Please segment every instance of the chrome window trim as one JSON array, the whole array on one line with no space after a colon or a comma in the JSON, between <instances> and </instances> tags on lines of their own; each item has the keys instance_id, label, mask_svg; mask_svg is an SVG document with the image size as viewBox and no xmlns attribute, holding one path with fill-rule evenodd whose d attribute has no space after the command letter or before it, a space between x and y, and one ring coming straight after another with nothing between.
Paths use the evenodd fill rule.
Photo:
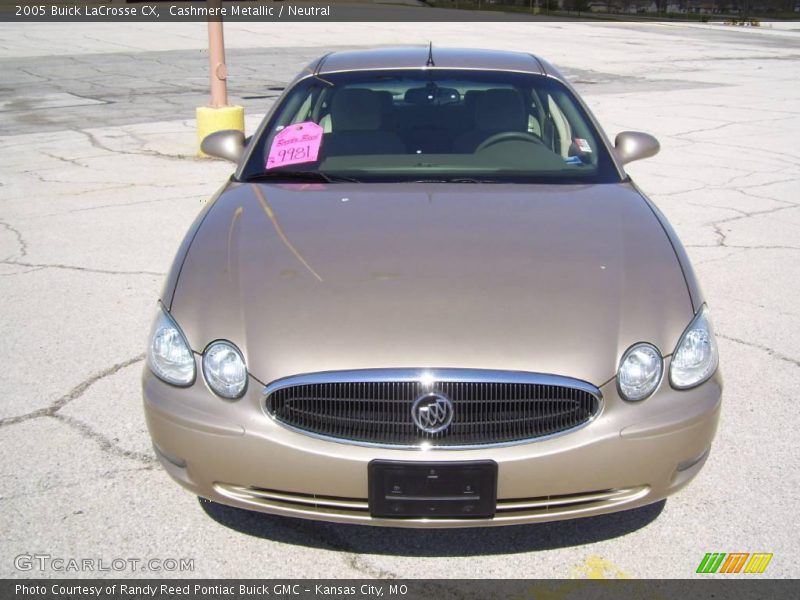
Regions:
<instances>
[{"instance_id":1,"label":"chrome window trim","mask_svg":"<svg viewBox=\"0 0 800 600\"><path fill-rule=\"evenodd\" d=\"M438 451L488 449L534 443L552 439L580 430L595 421L605 410L603 391L586 381L558 375L532 372L457 368L386 368L316 372L285 377L271 382L262 391L261 409L272 422L285 429L324 441L347 445L399 450ZM409 445L376 443L333 437L308 431L282 422L267 410L267 399L274 391L299 385L359 382L369 383L390 382L423 382L429 380L433 382L487 383L550 385L578 389L594 396L598 403L597 411L587 420L572 428L546 435L505 442L465 445L438 446L428 443Z\"/></svg>"},{"instance_id":2,"label":"chrome window trim","mask_svg":"<svg viewBox=\"0 0 800 600\"><path fill-rule=\"evenodd\" d=\"M408 66L370 67L340 68L327 71L320 71L317 75L324 77L326 75L355 72L367 72L372 71L376 72L393 71L418 71L422 72L433 71L470 71L516 73L549 77L546 73L539 71L511 68L481 67L449 66L430 66L410 65ZM316 76L314 75L306 75L303 79Z\"/></svg>"}]
</instances>

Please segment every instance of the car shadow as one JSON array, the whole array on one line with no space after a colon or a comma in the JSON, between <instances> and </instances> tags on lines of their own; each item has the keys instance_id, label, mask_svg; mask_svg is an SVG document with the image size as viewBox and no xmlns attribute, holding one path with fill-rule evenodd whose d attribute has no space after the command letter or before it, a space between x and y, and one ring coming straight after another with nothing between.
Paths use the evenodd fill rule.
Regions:
<instances>
[{"instance_id":1,"label":"car shadow","mask_svg":"<svg viewBox=\"0 0 800 600\"><path fill-rule=\"evenodd\" d=\"M522 553L584 545L623 536L646 526L658 517L665 505L665 500L642 507L607 515L547 523L482 528L434 529L418 529L347 525L275 516L231 507L203 499L198 499L204 512L221 525L245 534L273 541L307 547L367 554L406 556L451 557Z\"/></svg>"}]
</instances>

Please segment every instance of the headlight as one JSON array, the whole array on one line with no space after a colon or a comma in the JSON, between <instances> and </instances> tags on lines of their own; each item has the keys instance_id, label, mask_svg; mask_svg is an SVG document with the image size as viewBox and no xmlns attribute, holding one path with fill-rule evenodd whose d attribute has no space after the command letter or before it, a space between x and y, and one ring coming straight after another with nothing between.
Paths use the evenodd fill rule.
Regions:
<instances>
[{"instance_id":1,"label":"headlight","mask_svg":"<svg viewBox=\"0 0 800 600\"><path fill-rule=\"evenodd\" d=\"M238 349L231 343L224 341L217 341L209 345L205 351L202 362L204 378L213 391L224 398L233 399L241 397L245 391L247 383L247 372L245 363Z\"/></svg>"},{"instance_id":2,"label":"headlight","mask_svg":"<svg viewBox=\"0 0 800 600\"><path fill-rule=\"evenodd\" d=\"M623 355L617 375L618 388L623 398L629 401L640 401L651 395L659 385L662 376L663 364L661 356L658 350L650 344L644 343L639 343L630 347Z\"/></svg>"},{"instance_id":3,"label":"headlight","mask_svg":"<svg viewBox=\"0 0 800 600\"><path fill-rule=\"evenodd\" d=\"M180 330L175 322L160 305L159 310L153 326L147 353L147 363L150 369L156 376L170 384L184 387L193 384L195 379L195 361L189 346Z\"/></svg>"},{"instance_id":4,"label":"headlight","mask_svg":"<svg viewBox=\"0 0 800 600\"><path fill-rule=\"evenodd\" d=\"M680 389L685 389L699 385L709 379L717 369L718 363L718 350L712 326L708 314L707 307L703 307L684 332L672 356L670 368L670 382L673 388Z\"/></svg>"}]
</instances>

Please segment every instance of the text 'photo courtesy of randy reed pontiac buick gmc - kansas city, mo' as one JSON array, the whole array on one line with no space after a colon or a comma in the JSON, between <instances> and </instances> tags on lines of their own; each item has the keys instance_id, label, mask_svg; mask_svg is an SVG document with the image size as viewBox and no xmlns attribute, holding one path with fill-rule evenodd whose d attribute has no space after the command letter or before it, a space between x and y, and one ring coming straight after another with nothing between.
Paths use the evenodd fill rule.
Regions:
<instances>
[{"instance_id":1,"label":"text 'photo courtesy of randy reed pontiac buick gmc - kansas city, mo'","mask_svg":"<svg viewBox=\"0 0 800 600\"><path fill-rule=\"evenodd\" d=\"M214 132L203 141L203 152L238 163L232 177L206 205L184 239L165 284L149 339L143 385L146 419L159 461L174 479L195 494L219 503L285 516L394 527L455 527L518 524L596 515L657 502L683 487L698 473L708 456L719 418L722 385L711 317L682 245L664 216L624 173L625 163L657 154L659 142L645 133L621 132L612 146L587 107L558 71L542 59L523 53L433 47L333 52L311 63L287 88L251 139L236 131Z\"/></svg>"}]
</instances>

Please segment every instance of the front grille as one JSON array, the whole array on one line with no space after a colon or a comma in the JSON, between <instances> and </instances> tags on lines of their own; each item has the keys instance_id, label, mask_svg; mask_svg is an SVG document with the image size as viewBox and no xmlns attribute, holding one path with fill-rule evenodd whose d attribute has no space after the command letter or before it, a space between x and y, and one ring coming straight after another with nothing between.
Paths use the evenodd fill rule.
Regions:
<instances>
[{"instance_id":1,"label":"front grille","mask_svg":"<svg viewBox=\"0 0 800 600\"><path fill-rule=\"evenodd\" d=\"M422 445L454 447L514 443L565 432L589 421L600 409L600 391L583 382L555 376L498 372L466 372L459 370L436 371L434 377L390 370L377 372L369 371L322 373L283 380L267 388L266 409L278 422L311 434L358 443L409 447ZM452 422L442 431L429 433L419 427L411 416L415 400L432 392L445 396L452 404ZM470 373L489 380L467 380Z\"/></svg>"}]
</instances>

